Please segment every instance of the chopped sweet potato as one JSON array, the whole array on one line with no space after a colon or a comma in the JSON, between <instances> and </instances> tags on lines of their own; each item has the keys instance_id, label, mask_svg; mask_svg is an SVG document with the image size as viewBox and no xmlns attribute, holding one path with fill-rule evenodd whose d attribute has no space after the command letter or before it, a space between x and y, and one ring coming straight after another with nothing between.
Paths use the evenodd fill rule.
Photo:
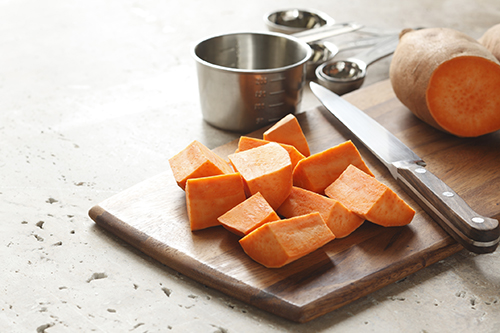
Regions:
<instances>
[{"instance_id":1,"label":"chopped sweet potato","mask_svg":"<svg viewBox=\"0 0 500 333\"><path fill-rule=\"evenodd\" d=\"M191 178L186 181L186 200L188 216L190 223L191 230L198 230L220 225L217 218L245 200L246 198L243 181L239 173L233 173L221 175L198 178Z\"/></svg>"},{"instance_id":2,"label":"chopped sweet potato","mask_svg":"<svg viewBox=\"0 0 500 333\"><path fill-rule=\"evenodd\" d=\"M289 194L292 187L292 172L291 161L288 152L277 143L272 142L265 145L248 150L229 155L229 159L235 170L240 173L244 181L247 197L260 192L273 209L277 209Z\"/></svg>"},{"instance_id":3,"label":"chopped sweet potato","mask_svg":"<svg viewBox=\"0 0 500 333\"><path fill-rule=\"evenodd\" d=\"M255 229L268 222L279 220L279 217L262 195L258 192L230 210L218 218L218 220L223 227L240 236L243 236L249 233Z\"/></svg>"},{"instance_id":4,"label":"chopped sweet potato","mask_svg":"<svg viewBox=\"0 0 500 333\"><path fill-rule=\"evenodd\" d=\"M319 213L336 238L343 238L347 236L357 229L365 220L346 208L343 204L335 200L308 190L297 187L292 187L292 191L286 200L278 209L278 213L286 218L290 218L315 212Z\"/></svg>"},{"instance_id":5,"label":"chopped sweet potato","mask_svg":"<svg viewBox=\"0 0 500 333\"><path fill-rule=\"evenodd\" d=\"M239 140L237 152L243 151L257 147L268 143L272 141L270 141L254 138L246 136L241 136ZM278 143L289 153L292 165L292 171L300 160L306 157L298 151L294 146L285 144Z\"/></svg>"},{"instance_id":6,"label":"chopped sweet potato","mask_svg":"<svg viewBox=\"0 0 500 333\"><path fill-rule=\"evenodd\" d=\"M325 188L338 178L347 167L352 164L373 177L372 172L367 167L355 145L351 141L347 141L336 146L310 156L300 161L299 162L293 172L293 185L324 195Z\"/></svg>"},{"instance_id":7,"label":"chopped sweet potato","mask_svg":"<svg viewBox=\"0 0 500 333\"><path fill-rule=\"evenodd\" d=\"M310 151L308 143L300 125L296 117L292 114L288 114L267 130L263 133L263 139L269 141L291 145L297 148L297 150L301 153L306 157L310 155Z\"/></svg>"},{"instance_id":8,"label":"chopped sweet potato","mask_svg":"<svg viewBox=\"0 0 500 333\"><path fill-rule=\"evenodd\" d=\"M232 173L234 173L229 163L201 143L195 140L179 153L169 159L169 163L175 179L178 185L185 191L186 181L191 178L197 178Z\"/></svg>"},{"instance_id":9,"label":"chopped sweet potato","mask_svg":"<svg viewBox=\"0 0 500 333\"><path fill-rule=\"evenodd\" d=\"M268 268L279 268L308 254L318 249L335 238L334 234L329 229L322 218L319 213L315 212L310 214L267 223L256 229L244 237L239 242L243 249L252 259Z\"/></svg>"},{"instance_id":10,"label":"chopped sweet potato","mask_svg":"<svg viewBox=\"0 0 500 333\"><path fill-rule=\"evenodd\" d=\"M400 226L408 224L412 221L415 211L387 186L376 179L368 175L354 166L350 165L338 179L324 190L327 196L342 203L350 210L367 220L380 225L388 227L393 226Z\"/></svg>"}]
</instances>

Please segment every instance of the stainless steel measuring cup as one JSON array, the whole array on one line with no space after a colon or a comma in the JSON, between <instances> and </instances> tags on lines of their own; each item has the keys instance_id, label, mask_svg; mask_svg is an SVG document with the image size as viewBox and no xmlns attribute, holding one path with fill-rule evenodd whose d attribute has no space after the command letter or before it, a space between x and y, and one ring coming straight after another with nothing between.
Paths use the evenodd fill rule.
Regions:
<instances>
[{"instance_id":1,"label":"stainless steel measuring cup","mask_svg":"<svg viewBox=\"0 0 500 333\"><path fill-rule=\"evenodd\" d=\"M267 32L251 32L231 33L210 37L196 44L194 48L194 57L196 61L201 108L203 117L209 124L222 129L239 132L249 132L278 120L289 113L295 113L299 108L306 79L306 64L312 56L311 47L306 43L362 28L357 24L345 24L340 26L314 29L317 34L308 32L299 38L286 34Z\"/></svg>"},{"instance_id":2,"label":"stainless steel measuring cup","mask_svg":"<svg viewBox=\"0 0 500 333\"><path fill-rule=\"evenodd\" d=\"M393 53L399 42L399 35L396 34L385 38L385 40L366 50L352 57L342 60L337 60L326 62L316 68L316 76L319 83L337 94L341 95L359 88L363 84L366 74L367 67L373 63Z\"/></svg>"}]
</instances>

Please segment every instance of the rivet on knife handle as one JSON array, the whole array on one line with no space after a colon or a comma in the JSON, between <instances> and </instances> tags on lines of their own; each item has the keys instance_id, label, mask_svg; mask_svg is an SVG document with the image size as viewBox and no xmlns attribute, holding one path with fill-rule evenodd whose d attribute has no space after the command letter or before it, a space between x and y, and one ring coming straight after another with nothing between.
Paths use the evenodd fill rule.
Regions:
<instances>
[{"instance_id":1,"label":"rivet on knife handle","mask_svg":"<svg viewBox=\"0 0 500 333\"><path fill-rule=\"evenodd\" d=\"M402 183L409 193L425 210L430 215L455 239L468 250L477 253L489 253L495 251L500 241L500 228L497 220L479 215L468 206L464 200L436 176L422 166L412 162L401 161L392 163L397 171L397 175L396 179Z\"/></svg>"}]
</instances>

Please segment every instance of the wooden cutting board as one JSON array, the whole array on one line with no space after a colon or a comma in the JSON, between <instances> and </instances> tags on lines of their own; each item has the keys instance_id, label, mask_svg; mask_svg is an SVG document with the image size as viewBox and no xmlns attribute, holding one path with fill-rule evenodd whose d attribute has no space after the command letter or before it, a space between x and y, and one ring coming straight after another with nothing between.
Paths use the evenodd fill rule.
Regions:
<instances>
[{"instance_id":1,"label":"wooden cutting board","mask_svg":"<svg viewBox=\"0 0 500 333\"><path fill-rule=\"evenodd\" d=\"M142 182L114 196L91 208L89 215L99 225L164 264L197 281L257 307L296 322L306 322L349 303L461 250L460 246L450 237L399 187L379 161L321 106L297 115L310 144L311 152L315 153L350 139L356 144L367 164L379 180L388 185L417 211L412 223L406 227L385 228L366 222L347 238L335 240L309 255L280 269L268 269L251 260L240 248L237 237L220 226L196 232L190 232L186 209L184 193L176 184L170 170ZM369 114L397 136L427 162L429 170L447 183L481 215L500 218L500 132L473 139L461 139L438 132L415 118L395 97L389 82L385 81L343 96ZM237 145L236 141L215 149L222 157L233 153ZM249 135L262 138L263 129Z\"/></svg>"}]
</instances>

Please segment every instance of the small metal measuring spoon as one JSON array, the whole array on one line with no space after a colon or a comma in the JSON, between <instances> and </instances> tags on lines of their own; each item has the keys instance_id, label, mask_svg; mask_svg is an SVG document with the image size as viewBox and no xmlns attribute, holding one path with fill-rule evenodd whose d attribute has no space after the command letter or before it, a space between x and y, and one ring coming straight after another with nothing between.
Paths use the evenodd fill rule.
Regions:
<instances>
[{"instance_id":1,"label":"small metal measuring spoon","mask_svg":"<svg viewBox=\"0 0 500 333\"><path fill-rule=\"evenodd\" d=\"M366 50L352 57L346 59L327 62L322 64L316 68L316 76L319 83L337 94L341 95L357 89L363 84L366 74L367 67L373 63L393 53L399 42L399 34L384 38L385 40Z\"/></svg>"},{"instance_id":2,"label":"small metal measuring spoon","mask_svg":"<svg viewBox=\"0 0 500 333\"><path fill-rule=\"evenodd\" d=\"M306 66L306 79L313 79L315 76L315 70L319 64L327 61L333 58L339 51L338 47L335 44L327 42L318 42L321 40L342 34L356 31L364 27L362 25L352 22L347 22L345 23L340 23L328 26L306 30L298 33L290 34L293 36L307 43L311 47L312 55Z\"/></svg>"},{"instance_id":3,"label":"small metal measuring spoon","mask_svg":"<svg viewBox=\"0 0 500 333\"><path fill-rule=\"evenodd\" d=\"M326 41L321 41L313 42L309 44L313 52L313 54L307 64L307 79L312 80L316 78L316 73L315 75L316 68L322 64L331 60L340 52L352 49L372 46L380 42L385 40L388 36L379 36L377 37L371 37L351 40L342 44L337 45L333 43Z\"/></svg>"}]
</instances>

